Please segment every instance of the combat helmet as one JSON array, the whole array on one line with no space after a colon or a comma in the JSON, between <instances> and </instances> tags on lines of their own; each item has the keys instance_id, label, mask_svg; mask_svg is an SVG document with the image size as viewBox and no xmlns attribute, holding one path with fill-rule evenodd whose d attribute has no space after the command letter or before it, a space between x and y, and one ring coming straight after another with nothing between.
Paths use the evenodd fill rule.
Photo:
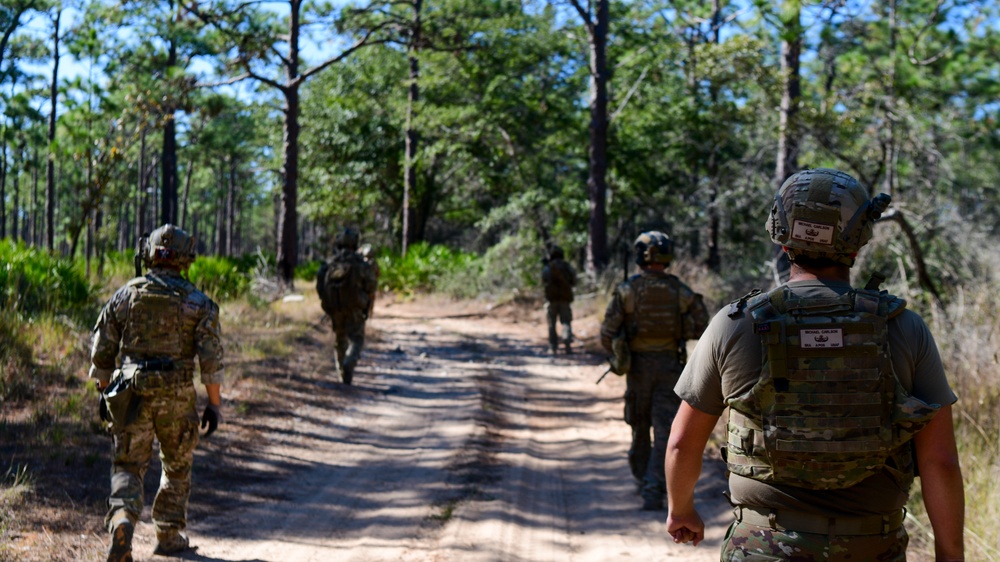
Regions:
<instances>
[{"instance_id":1,"label":"combat helmet","mask_svg":"<svg viewBox=\"0 0 1000 562\"><path fill-rule=\"evenodd\" d=\"M195 238L179 227L168 223L151 232L144 244L143 259L147 267L164 266L175 267L183 269L192 263L197 255Z\"/></svg>"},{"instance_id":2,"label":"combat helmet","mask_svg":"<svg viewBox=\"0 0 1000 562\"><path fill-rule=\"evenodd\" d=\"M349 227L346 227L335 235L334 244L335 248L346 248L352 250L357 250L358 248L360 236L357 230Z\"/></svg>"},{"instance_id":3,"label":"combat helmet","mask_svg":"<svg viewBox=\"0 0 1000 562\"><path fill-rule=\"evenodd\" d=\"M658 231L648 231L639 235L634 243L635 257L635 263L640 266L655 264L669 265L673 261L674 255L674 243L665 233Z\"/></svg>"},{"instance_id":4,"label":"combat helmet","mask_svg":"<svg viewBox=\"0 0 1000 562\"><path fill-rule=\"evenodd\" d=\"M559 246L553 244L550 249L549 254L551 259L565 259L565 253L563 249Z\"/></svg>"},{"instance_id":5,"label":"combat helmet","mask_svg":"<svg viewBox=\"0 0 1000 562\"><path fill-rule=\"evenodd\" d=\"M849 266L853 265L855 255L872 237L874 223L888 207L891 201L890 196L883 193L870 200L867 190L852 176L834 169L818 168L796 172L784 182L777 192L767 221L766 228L773 242L786 248L790 259L794 261L796 257L826 258Z\"/></svg>"}]
</instances>

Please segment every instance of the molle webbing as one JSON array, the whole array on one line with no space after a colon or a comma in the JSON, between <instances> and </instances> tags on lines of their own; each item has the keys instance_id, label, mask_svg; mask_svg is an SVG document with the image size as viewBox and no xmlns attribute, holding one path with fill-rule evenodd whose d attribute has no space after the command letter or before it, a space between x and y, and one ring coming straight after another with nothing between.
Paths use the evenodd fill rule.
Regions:
<instances>
[{"instance_id":1,"label":"molle webbing","mask_svg":"<svg viewBox=\"0 0 1000 562\"><path fill-rule=\"evenodd\" d=\"M751 393L731 403L728 459L732 472L768 481L814 489L841 488L851 486L881 469L893 450L892 422L896 384L888 354L886 312L877 293L853 291L837 298L807 299L797 298L785 287L754 299L748 306L764 348L764 368Z\"/></svg>"},{"instance_id":2,"label":"molle webbing","mask_svg":"<svg viewBox=\"0 0 1000 562\"><path fill-rule=\"evenodd\" d=\"M641 313L630 316L631 332L628 345L632 351L643 352L668 351L675 352L682 333L682 317L680 309L680 287L674 278L670 276L662 277L639 277L633 281L636 301L635 308Z\"/></svg>"},{"instance_id":3,"label":"molle webbing","mask_svg":"<svg viewBox=\"0 0 1000 562\"><path fill-rule=\"evenodd\" d=\"M172 357L180 360L193 358L195 354L194 343L192 335L197 321L196 310L189 306L185 306L189 292L179 284L164 284L152 281L136 284L136 289L130 306L122 346L122 354L136 358Z\"/></svg>"}]
</instances>

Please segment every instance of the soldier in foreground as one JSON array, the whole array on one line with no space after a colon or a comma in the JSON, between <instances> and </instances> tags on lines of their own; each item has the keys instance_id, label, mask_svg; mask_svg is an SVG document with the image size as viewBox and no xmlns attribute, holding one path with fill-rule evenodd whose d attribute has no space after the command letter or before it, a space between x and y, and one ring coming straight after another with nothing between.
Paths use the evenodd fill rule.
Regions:
<instances>
[{"instance_id":1,"label":"soldier in foreground","mask_svg":"<svg viewBox=\"0 0 1000 562\"><path fill-rule=\"evenodd\" d=\"M563 250L558 246L553 246L548 257L545 261L542 272L542 277L546 301L546 314L548 330L548 338L551 352L554 356L559 348L560 339L557 333L556 325L557 319L562 325L562 340L567 354L571 353L572 331L572 309L571 304L574 299L573 288L576 282L576 273L570 264L566 262Z\"/></svg>"},{"instance_id":2,"label":"soldier in foreground","mask_svg":"<svg viewBox=\"0 0 1000 562\"><path fill-rule=\"evenodd\" d=\"M222 418L220 414L223 352L217 305L180 275L195 259L195 240L182 230L167 223L140 241L136 262L138 276L119 289L102 310L94 330L90 375L101 389L101 419L111 422L113 441L111 491L105 524L112 536L107 561L112 562L132 561L132 536L143 509L143 480L150 461L154 437L159 443L163 474L151 512L157 539L156 554L168 554L186 550L190 542L184 533L191 480L193 453L199 439L195 388L193 383L194 359L198 357L202 382L206 387L208 403L201 418L201 428L207 427L206 437L215 431ZM150 269L144 277L139 270L140 260Z\"/></svg>"},{"instance_id":3,"label":"soldier in foreground","mask_svg":"<svg viewBox=\"0 0 1000 562\"><path fill-rule=\"evenodd\" d=\"M617 374L626 375L625 420L632 428L632 443L628 455L631 472L640 486L644 510L662 510L665 490L664 459L671 423L681 401L672 389L684 364L685 340L698 338L706 327L708 316L702 297L664 269L673 261L673 243L664 233L651 230L640 235L634 243L636 262L642 271L617 286L607 308L601 328L601 343L605 350L613 355L612 363ZM651 427L653 432L652 443L649 436Z\"/></svg>"},{"instance_id":4,"label":"soldier in foreground","mask_svg":"<svg viewBox=\"0 0 1000 562\"><path fill-rule=\"evenodd\" d=\"M727 458L730 493L736 516L722 549L722 560L782 560L834 562L844 560L905 561L908 536L903 525L904 508L915 473L919 473L927 513L932 524L938 562L963 560L964 497L950 407L957 399L948 384L933 337L920 316L905 309L905 302L877 289L877 276L863 290L850 287L850 270L857 252L872 236L872 224L890 204L886 194L869 201L868 192L851 176L829 168L795 173L779 188L766 227L774 242L784 247L792 263L789 282L767 293L751 293L719 312L698 344L675 389L684 401L672 427L667 456L669 514L665 526L675 542L701 542L705 526L694 505L693 491L700 474L703 450L720 414L729 406Z\"/></svg>"},{"instance_id":5,"label":"soldier in foreground","mask_svg":"<svg viewBox=\"0 0 1000 562\"><path fill-rule=\"evenodd\" d=\"M355 229L346 228L336 235L333 254L330 260L322 265L317 274L317 289L322 308L330 318L336 337L336 357L338 367L343 383L349 386L352 382L353 374L364 344L365 324L373 309L377 284L376 273L371 264L358 252L359 234Z\"/></svg>"}]
</instances>

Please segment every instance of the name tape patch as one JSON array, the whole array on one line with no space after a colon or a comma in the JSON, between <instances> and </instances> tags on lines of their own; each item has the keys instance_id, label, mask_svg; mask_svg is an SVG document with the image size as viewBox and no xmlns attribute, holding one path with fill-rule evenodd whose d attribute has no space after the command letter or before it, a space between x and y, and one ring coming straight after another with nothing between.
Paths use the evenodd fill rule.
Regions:
<instances>
[{"instance_id":1,"label":"name tape patch","mask_svg":"<svg viewBox=\"0 0 1000 562\"><path fill-rule=\"evenodd\" d=\"M843 329L839 328L828 328L826 329L802 329L800 332L800 347L804 349L839 348L844 347Z\"/></svg>"},{"instance_id":2,"label":"name tape patch","mask_svg":"<svg viewBox=\"0 0 1000 562\"><path fill-rule=\"evenodd\" d=\"M793 221L791 237L798 240L826 245L832 245L834 236L834 227L831 225L800 220Z\"/></svg>"}]
</instances>

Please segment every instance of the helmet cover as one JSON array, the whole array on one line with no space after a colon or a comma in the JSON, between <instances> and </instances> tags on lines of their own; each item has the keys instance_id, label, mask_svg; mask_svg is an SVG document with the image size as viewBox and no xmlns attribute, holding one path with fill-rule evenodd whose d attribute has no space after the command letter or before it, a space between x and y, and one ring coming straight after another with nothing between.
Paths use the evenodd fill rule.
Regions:
<instances>
[{"instance_id":1,"label":"helmet cover","mask_svg":"<svg viewBox=\"0 0 1000 562\"><path fill-rule=\"evenodd\" d=\"M643 266L653 264L658 264L669 265L672 261L674 257L674 243L665 233L658 231L648 231L639 235L639 237L634 242L635 258L636 265Z\"/></svg>"},{"instance_id":2,"label":"helmet cover","mask_svg":"<svg viewBox=\"0 0 1000 562\"><path fill-rule=\"evenodd\" d=\"M145 259L148 265L154 266L159 265L165 265L183 268L192 263L197 255L195 238L182 229L172 224L165 224L155 230L150 234L146 243Z\"/></svg>"},{"instance_id":3,"label":"helmet cover","mask_svg":"<svg viewBox=\"0 0 1000 562\"><path fill-rule=\"evenodd\" d=\"M777 192L767 221L766 228L773 242L787 248L790 260L800 256L815 258L827 258L849 266L853 265L855 253L871 239L874 223L888 207L892 199L884 193L870 200L867 190L852 176L834 169L817 168L796 172L784 182Z\"/></svg>"}]
</instances>

